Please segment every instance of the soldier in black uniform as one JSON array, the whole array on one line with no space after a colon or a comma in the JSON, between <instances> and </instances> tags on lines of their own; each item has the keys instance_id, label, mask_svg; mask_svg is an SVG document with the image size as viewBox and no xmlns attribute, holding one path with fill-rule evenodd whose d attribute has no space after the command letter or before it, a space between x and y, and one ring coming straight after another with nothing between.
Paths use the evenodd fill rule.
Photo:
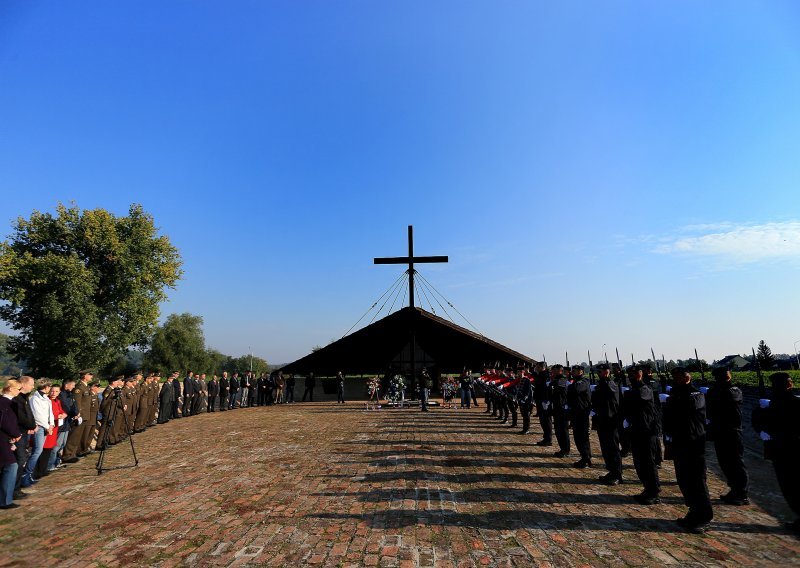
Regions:
<instances>
[{"instance_id":1,"label":"soldier in black uniform","mask_svg":"<svg viewBox=\"0 0 800 568\"><path fill-rule=\"evenodd\" d=\"M744 450L742 431L742 409L743 395L741 389L731 384L731 374L727 368L718 367L711 370L716 383L706 392L707 420L707 436L713 441L719 464L730 488L729 492L719 497L726 503L739 506L748 504L748 474L743 460Z\"/></svg>"},{"instance_id":2,"label":"soldier in black uniform","mask_svg":"<svg viewBox=\"0 0 800 568\"><path fill-rule=\"evenodd\" d=\"M624 393L630 389L630 383L624 370L618 363L611 363L612 371L612 376L620 392L620 404L623 404ZM620 450L621 457L624 458L630 454L631 446L630 434L629 430L622 427L622 421L625 419L621 411L619 417L620 424L619 424Z\"/></svg>"},{"instance_id":3,"label":"soldier in black uniform","mask_svg":"<svg viewBox=\"0 0 800 568\"><path fill-rule=\"evenodd\" d=\"M599 379L591 398L593 416L607 473L598 479L603 483L609 485L616 485L623 482L621 457L619 443L620 401L619 388L610 376L610 367L606 362L597 365Z\"/></svg>"},{"instance_id":4,"label":"soldier in black uniform","mask_svg":"<svg viewBox=\"0 0 800 568\"><path fill-rule=\"evenodd\" d=\"M704 395L691 384L691 375L683 367L676 367L672 372L673 385L665 405L663 419L664 439L669 448L667 453L672 456L677 481L689 511L685 517L677 520L678 524L690 532L698 534L706 531L713 516L713 512L707 485L705 451L706 434L705 430L706 408Z\"/></svg>"},{"instance_id":5,"label":"soldier in black uniform","mask_svg":"<svg viewBox=\"0 0 800 568\"><path fill-rule=\"evenodd\" d=\"M800 517L800 457L800 399L793 394L793 384L789 374L782 372L771 374L772 390L772 397L765 408L757 408L753 414L753 426L761 435L767 445L766 450L772 462L780 488L791 510ZM787 528L800 536L800 518L786 524Z\"/></svg>"},{"instance_id":6,"label":"soldier in black uniform","mask_svg":"<svg viewBox=\"0 0 800 568\"><path fill-rule=\"evenodd\" d=\"M584 375L584 368L579 365L573 365L571 373L574 382L568 386L567 395L568 414L571 420L575 445L581 458L572 465L577 468L582 469L591 466L590 431L591 392L589 380Z\"/></svg>"},{"instance_id":7,"label":"soldier in black uniform","mask_svg":"<svg viewBox=\"0 0 800 568\"><path fill-rule=\"evenodd\" d=\"M540 362L536 364L536 371L534 377L534 399L539 421L543 431L543 439L535 444L544 447L552 446L552 417L548 395L548 390L550 379L550 374L545 363Z\"/></svg>"},{"instance_id":8,"label":"soldier in black uniform","mask_svg":"<svg viewBox=\"0 0 800 568\"><path fill-rule=\"evenodd\" d=\"M512 422L509 427L513 428L517 426L518 418L518 403L517 399L518 385L521 379L521 373L519 378L515 378L504 388L507 400L507 406L508 410L511 414Z\"/></svg>"},{"instance_id":9,"label":"soldier in black uniform","mask_svg":"<svg viewBox=\"0 0 800 568\"><path fill-rule=\"evenodd\" d=\"M555 436L559 446L559 450L553 455L556 457L565 457L569 455L570 451L569 421L568 416L567 392L569 384L567 378L563 374L563 365L557 364L552 367L552 374L548 392L548 399L551 405L550 409L552 413L554 430Z\"/></svg>"},{"instance_id":10,"label":"soldier in black uniform","mask_svg":"<svg viewBox=\"0 0 800 568\"><path fill-rule=\"evenodd\" d=\"M659 503L660 484L655 459L655 446L658 442L658 430L655 406L659 402L654 399L653 390L643 382L643 370L638 367L631 367L629 371L630 387L623 395L623 403L624 427L629 433L634 465L637 474L644 487L644 491L633 498L642 505L651 505Z\"/></svg>"},{"instance_id":11,"label":"soldier in black uniform","mask_svg":"<svg viewBox=\"0 0 800 568\"><path fill-rule=\"evenodd\" d=\"M530 419L533 407L533 385L527 373L523 370L521 379L517 389L517 398L522 421L522 430L519 434L528 434L530 427Z\"/></svg>"},{"instance_id":12,"label":"soldier in black uniform","mask_svg":"<svg viewBox=\"0 0 800 568\"><path fill-rule=\"evenodd\" d=\"M662 422L663 408L663 404L661 401L662 388L661 381L654 379L652 367L648 364L642 364L641 368L643 372L643 382L652 390L656 415L657 436L654 447L654 462L658 469L663 461L663 455L661 443L661 439L663 434Z\"/></svg>"}]
</instances>

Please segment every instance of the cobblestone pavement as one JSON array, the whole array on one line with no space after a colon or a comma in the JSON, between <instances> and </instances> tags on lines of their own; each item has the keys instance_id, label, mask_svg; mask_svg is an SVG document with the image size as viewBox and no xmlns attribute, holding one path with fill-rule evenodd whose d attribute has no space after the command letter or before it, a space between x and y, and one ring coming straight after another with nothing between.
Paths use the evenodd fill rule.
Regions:
<instances>
[{"instance_id":1,"label":"cobblestone pavement","mask_svg":"<svg viewBox=\"0 0 800 568\"><path fill-rule=\"evenodd\" d=\"M642 489L637 482L611 488L595 484L601 470L573 470L575 457L559 459L533 445L538 435L521 436L491 419L483 410L386 410L366 412L361 404L313 403L241 410L174 421L136 436L140 467L96 475L93 461L84 460L39 482L19 510L0 512L0 566L442 566L634 566L799 565L800 541L781 529L782 511L768 465L754 464L754 475L768 480L753 505L739 508L716 505L713 529L704 536L676 532L672 521L685 513L670 463L663 468L664 504L651 507L634 505L630 497ZM129 446L116 446L108 453L108 465L122 465L130 460ZM709 481L713 497L725 491L724 484L712 473ZM636 479L627 458L627 479Z\"/></svg>"}]
</instances>

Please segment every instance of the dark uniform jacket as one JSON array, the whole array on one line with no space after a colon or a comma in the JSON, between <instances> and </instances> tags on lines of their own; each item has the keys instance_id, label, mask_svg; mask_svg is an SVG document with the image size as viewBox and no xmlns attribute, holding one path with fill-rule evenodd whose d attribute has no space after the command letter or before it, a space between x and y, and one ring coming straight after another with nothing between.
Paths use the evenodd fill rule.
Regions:
<instances>
[{"instance_id":1,"label":"dark uniform jacket","mask_svg":"<svg viewBox=\"0 0 800 568\"><path fill-rule=\"evenodd\" d=\"M174 394L173 400L177 401L182 395L182 390L180 381L176 378L172 380L173 396Z\"/></svg>"},{"instance_id":2,"label":"dark uniform jacket","mask_svg":"<svg viewBox=\"0 0 800 568\"><path fill-rule=\"evenodd\" d=\"M722 439L729 437L733 434L740 434L742 430L742 409L743 395L742 390L725 381L711 386L706 394L707 433L711 438Z\"/></svg>"},{"instance_id":3,"label":"dark uniform jacket","mask_svg":"<svg viewBox=\"0 0 800 568\"><path fill-rule=\"evenodd\" d=\"M643 384L639 385L634 381L630 389L623 393L623 407L624 418L627 422L632 436L638 438L644 438L654 436L658 434L658 424L653 391L648 385Z\"/></svg>"},{"instance_id":4,"label":"dark uniform jacket","mask_svg":"<svg viewBox=\"0 0 800 568\"><path fill-rule=\"evenodd\" d=\"M567 393L567 404L569 407L569 414L574 418L585 418L589 414L591 407L591 399L590 384L588 379L583 378L579 380L576 380L568 386Z\"/></svg>"},{"instance_id":5,"label":"dark uniform jacket","mask_svg":"<svg viewBox=\"0 0 800 568\"><path fill-rule=\"evenodd\" d=\"M606 380L602 379L597 383L595 390L592 394L591 399L592 408L595 414L595 425L599 428L614 426L618 424L620 405L619 389L614 381L610 378Z\"/></svg>"},{"instance_id":6,"label":"dark uniform jacket","mask_svg":"<svg viewBox=\"0 0 800 568\"><path fill-rule=\"evenodd\" d=\"M565 408L567 405L567 395L569 383L565 376L559 376L549 384L548 397L551 404L551 411L556 415L563 415L567 412Z\"/></svg>"},{"instance_id":7,"label":"dark uniform jacket","mask_svg":"<svg viewBox=\"0 0 800 568\"><path fill-rule=\"evenodd\" d=\"M517 390L517 399L520 405L531 405L533 402L533 385L531 381L527 376L523 376L519 383Z\"/></svg>"},{"instance_id":8,"label":"dark uniform jacket","mask_svg":"<svg viewBox=\"0 0 800 568\"><path fill-rule=\"evenodd\" d=\"M764 409L756 408L753 413L753 426L756 431L767 433L770 438L769 445L777 452L800 447L800 398L794 396L791 391L787 390L771 399L769 407Z\"/></svg>"},{"instance_id":9,"label":"dark uniform jacket","mask_svg":"<svg viewBox=\"0 0 800 568\"><path fill-rule=\"evenodd\" d=\"M705 438L706 403L704 395L692 385L674 385L665 404L663 419L663 429L665 438L672 442L674 447L679 447L683 444L687 444Z\"/></svg>"},{"instance_id":10,"label":"dark uniform jacket","mask_svg":"<svg viewBox=\"0 0 800 568\"><path fill-rule=\"evenodd\" d=\"M215 397L219 395L220 389L220 384L217 379L213 379L208 382L207 388L209 397Z\"/></svg>"},{"instance_id":11,"label":"dark uniform jacket","mask_svg":"<svg viewBox=\"0 0 800 568\"><path fill-rule=\"evenodd\" d=\"M305 379L304 384L306 388L314 388L316 385L316 381L315 377L311 376L307 376Z\"/></svg>"},{"instance_id":12,"label":"dark uniform jacket","mask_svg":"<svg viewBox=\"0 0 800 568\"><path fill-rule=\"evenodd\" d=\"M62 425L59 429L59 432L69 431L74 418L78 415L78 410L76 402L71 391L62 390L59 395L59 400L61 401L63 412L67 414L67 417Z\"/></svg>"},{"instance_id":13,"label":"dark uniform jacket","mask_svg":"<svg viewBox=\"0 0 800 568\"><path fill-rule=\"evenodd\" d=\"M237 378L235 377L231 377L229 381L230 394L231 393L237 393L239 389L239 382Z\"/></svg>"},{"instance_id":14,"label":"dark uniform jacket","mask_svg":"<svg viewBox=\"0 0 800 568\"><path fill-rule=\"evenodd\" d=\"M29 394L24 394L20 393L12 399L12 407L18 421L19 428L23 433L36 428L36 423L29 402Z\"/></svg>"}]
</instances>

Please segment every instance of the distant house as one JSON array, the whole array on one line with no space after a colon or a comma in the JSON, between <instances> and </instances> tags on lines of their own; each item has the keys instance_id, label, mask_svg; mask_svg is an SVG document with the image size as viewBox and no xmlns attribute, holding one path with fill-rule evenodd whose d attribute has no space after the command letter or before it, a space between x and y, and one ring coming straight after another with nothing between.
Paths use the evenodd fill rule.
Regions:
<instances>
[{"instance_id":1,"label":"distant house","mask_svg":"<svg viewBox=\"0 0 800 568\"><path fill-rule=\"evenodd\" d=\"M752 367L751 362L739 355L728 355L715 363L714 366L725 367L735 371L744 371L751 370Z\"/></svg>"}]
</instances>

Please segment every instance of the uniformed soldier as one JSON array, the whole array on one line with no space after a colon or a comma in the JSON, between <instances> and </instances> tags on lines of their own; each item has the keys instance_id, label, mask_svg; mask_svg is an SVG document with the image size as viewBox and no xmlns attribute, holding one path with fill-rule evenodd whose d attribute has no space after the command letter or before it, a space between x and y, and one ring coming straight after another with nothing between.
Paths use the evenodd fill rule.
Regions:
<instances>
[{"instance_id":1,"label":"uniformed soldier","mask_svg":"<svg viewBox=\"0 0 800 568\"><path fill-rule=\"evenodd\" d=\"M662 425L663 419L663 404L661 401L661 395L663 390L661 381L655 379L651 365L647 364L641 365L643 373L643 382L653 391L654 403L656 413L657 437L654 447L654 462L658 469L663 461L663 454L661 442L663 434L663 429Z\"/></svg>"},{"instance_id":2,"label":"uniformed soldier","mask_svg":"<svg viewBox=\"0 0 800 568\"><path fill-rule=\"evenodd\" d=\"M112 432L118 442L125 440L130 436L134 417L134 407L136 396L136 374L125 378L123 389L121 394L123 402L123 414L122 419L115 420L114 430L118 429L118 431Z\"/></svg>"},{"instance_id":3,"label":"uniformed soldier","mask_svg":"<svg viewBox=\"0 0 800 568\"><path fill-rule=\"evenodd\" d=\"M697 534L705 532L713 518L713 513L707 485L705 451L706 433L705 429L706 407L704 394L692 385L690 373L680 366L671 370L673 385L664 407L663 424L665 444L669 444L667 453L673 458L677 482L689 510L685 517L677 520L678 524L688 531Z\"/></svg>"},{"instance_id":4,"label":"uniformed soldier","mask_svg":"<svg viewBox=\"0 0 800 568\"><path fill-rule=\"evenodd\" d=\"M630 383L624 370L619 363L611 363L612 372L611 374L620 392L620 405L622 406L624 397L624 393L630 389ZM619 423L620 452L621 458L625 458L630 454L631 448L630 431L622 427L622 421L625 419L621 410L619 416Z\"/></svg>"},{"instance_id":5,"label":"uniformed soldier","mask_svg":"<svg viewBox=\"0 0 800 568\"><path fill-rule=\"evenodd\" d=\"M637 502L644 505L651 505L659 503L660 484L655 459L655 446L658 442L658 430L655 405L658 404L650 387L643 382L643 370L638 367L630 367L628 373L630 387L623 395L623 402L624 428L628 431L635 470L644 487L642 493L633 497Z\"/></svg>"},{"instance_id":6,"label":"uniformed soldier","mask_svg":"<svg viewBox=\"0 0 800 568\"><path fill-rule=\"evenodd\" d=\"M517 398L522 421L522 430L519 434L528 434L530 429L530 419L533 408L533 384L530 377L524 369L521 374L521 378L517 390Z\"/></svg>"},{"instance_id":7,"label":"uniformed soldier","mask_svg":"<svg viewBox=\"0 0 800 568\"><path fill-rule=\"evenodd\" d=\"M785 371L771 374L772 392L772 399L761 401L763 408L757 408L753 414L753 426L765 441L769 448L768 453L773 465L780 488L791 510L800 517L800 458L800 399L793 394L793 382ZM800 518L785 526L800 536Z\"/></svg>"},{"instance_id":8,"label":"uniformed soldier","mask_svg":"<svg viewBox=\"0 0 800 568\"><path fill-rule=\"evenodd\" d=\"M730 372L727 368L718 367L711 370L716 383L706 392L707 418L707 435L713 441L718 461L729 487L729 492L719 497L726 503L739 506L748 504L748 474L743 460L744 452L742 429L742 409L743 395L741 389L732 385Z\"/></svg>"},{"instance_id":9,"label":"uniformed soldier","mask_svg":"<svg viewBox=\"0 0 800 568\"><path fill-rule=\"evenodd\" d=\"M619 441L620 403L619 388L610 376L610 366L606 363L601 363L597 365L599 379L591 398L593 416L607 473L598 479L606 485L615 485L623 483L621 459Z\"/></svg>"},{"instance_id":10,"label":"uniformed soldier","mask_svg":"<svg viewBox=\"0 0 800 568\"><path fill-rule=\"evenodd\" d=\"M134 424L134 430L137 434L145 431L150 410L152 376L147 376L137 385L138 403L136 409Z\"/></svg>"},{"instance_id":11,"label":"uniformed soldier","mask_svg":"<svg viewBox=\"0 0 800 568\"><path fill-rule=\"evenodd\" d=\"M569 455L571 447L570 444L567 394L569 383L568 379L563 375L563 365L557 364L552 367L551 379L549 387L548 398L551 404L550 408L553 418L553 426L556 439L560 449L553 455L556 457L565 457Z\"/></svg>"},{"instance_id":12,"label":"uniformed soldier","mask_svg":"<svg viewBox=\"0 0 800 568\"><path fill-rule=\"evenodd\" d=\"M93 381L89 383L89 392L88 413L83 422L87 425L82 435L81 444L81 449L78 455L79 457L87 455L93 451L91 445L95 437L97 426L97 418L99 410L99 400L98 396L99 382Z\"/></svg>"},{"instance_id":13,"label":"uniformed soldier","mask_svg":"<svg viewBox=\"0 0 800 568\"><path fill-rule=\"evenodd\" d=\"M567 404L569 408L568 412L572 425L574 443L581 458L574 463L574 467L581 469L591 467L590 428L591 396L591 387L589 381L584 375L584 368L579 365L573 365L571 372L573 381L567 388Z\"/></svg>"},{"instance_id":14,"label":"uniformed soldier","mask_svg":"<svg viewBox=\"0 0 800 568\"><path fill-rule=\"evenodd\" d=\"M87 418L89 414L91 406L91 391L89 384L93 377L93 371L87 369L79 371L80 380L73 391L73 396L77 409L78 413L76 417L80 417L80 424L71 428L63 454L62 461L66 463L75 463L82 454L82 446L85 433L88 428Z\"/></svg>"},{"instance_id":15,"label":"uniformed soldier","mask_svg":"<svg viewBox=\"0 0 800 568\"><path fill-rule=\"evenodd\" d=\"M552 446L552 416L548 394L550 375L547 366L543 361L536 363L536 371L534 377L534 399L539 421L543 431L543 439L535 444L538 446L547 447Z\"/></svg>"},{"instance_id":16,"label":"uniformed soldier","mask_svg":"<svg viewBox=\"0 0 800 568\"><path fill-rule=\"evenodd\" d=\"M148 420L147 427L152 426L156 424L157 415L159 408L160 380L160 372L157 371L152 374L150 397Z\"/></svg>"},{"instance_id":17,"label":"uniformed soldier","mask_svg":"<svg viewBox=\"0 0 800 568\"><path fill-rule=\"evenodd\" d=\"M121 375L114 378L104 390L100 410L103 416L102 424L99 430L96 449L100 451L117 442L112 436L113 426L117 420L122 420L122 400L116 396L115 389L121 389L124 383L124 376Z\"/></svg>"}]
</instances>

